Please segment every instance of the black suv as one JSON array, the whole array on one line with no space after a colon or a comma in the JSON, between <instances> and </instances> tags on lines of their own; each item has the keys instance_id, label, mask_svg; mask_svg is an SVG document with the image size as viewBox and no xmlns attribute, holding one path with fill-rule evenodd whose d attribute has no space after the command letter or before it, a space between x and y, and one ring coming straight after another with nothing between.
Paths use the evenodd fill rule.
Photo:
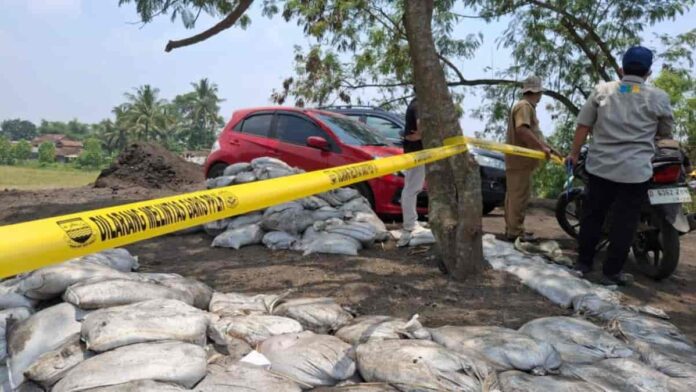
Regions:
<instances>
[{"instance_id":1,"label":"black suv","mask_svg":"<svg viewBox=\"0 0 696 392\"><path fill-rule=\"evenodd\" d=\"M503 205L506 191L505 170L504 154L476 148L469 150L480 166L482 188L483 210L484 214L488 214L495 208ZM352 106L333 106L323 107L319 109L331 111L352 117L374 129L396 145L400 145L405 123L404 115L386 111L380 108L367 106ZM418 202L419 206L427 207L427 194L423 192L419 195Z\"/></svg>"}]
</instances>

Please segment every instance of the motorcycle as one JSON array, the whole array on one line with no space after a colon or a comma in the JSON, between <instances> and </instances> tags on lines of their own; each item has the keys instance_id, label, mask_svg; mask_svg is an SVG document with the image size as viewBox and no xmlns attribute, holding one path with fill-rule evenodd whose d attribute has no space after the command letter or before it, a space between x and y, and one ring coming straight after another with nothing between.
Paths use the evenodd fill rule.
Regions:
<instances>
[{"instance_id":1,"label":"motorcycle","mask_svg":"<svg viewBox=\"0 0 696 392\"><path fill-rule=\"evenodd\" d=\"M682 203L691 203L690 187L696 191L696 181L687 182L680 150L660 148L653 160L653 176L650 180L649 189L641 208L640 222L631 247L634 261L640 272L656 280L667 278L677 269L680 252L680 236L692 230L689 220L694 218L683 214ZM582 187L568 187L558 198L555 212L557 220L563 230L574 238L578 238L583 202L586 190ZM580 157L567 183L571 185L574 178L586 184L589 176L585 170L588 147L584 146L581 151ZM597 249L603 249L608 243L607 235L612 224L620 224L620 222L612 222L611 210L603 228L604 236Z\"/></svg>"}]
</instances>

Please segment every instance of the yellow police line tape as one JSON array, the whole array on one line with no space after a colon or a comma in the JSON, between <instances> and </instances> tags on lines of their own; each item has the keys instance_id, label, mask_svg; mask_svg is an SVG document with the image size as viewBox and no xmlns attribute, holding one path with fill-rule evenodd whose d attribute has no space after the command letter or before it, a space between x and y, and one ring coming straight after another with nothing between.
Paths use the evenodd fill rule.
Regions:
<instances>
[{"instance_id":1,"label":"yellow police line tape","mask_svg":"<svg viewBox=\"0 0 696 392\"><path fill-rule=\"evenodd\" d=\"M0 227L0 277L7 277L103 250L122 246L237 215L383 176L450 157L468 150L467 143L508 153L539 159L545 159L545 154L526 149L464 138L450 141L445 146L348 165L262 181L184 194L15 224Z\"/></svg>"},{"instance_id":2,"label":"yellow police line tape","mask_svg":"<svg viewBox=\"0 0 696 392\"><path fill-rule=\"evenodd\" d=\"M444 145L455 145L464 143L488 150L496 151L511 155L516 155L541 160L547 160L545 153L540 151L512 145L499 143L461 136L457 136L455 137L451 137L444 140ZM553 154L550 157L553 162L563 165L564 161L563 157Z\"/></svg>"}]
</instances>

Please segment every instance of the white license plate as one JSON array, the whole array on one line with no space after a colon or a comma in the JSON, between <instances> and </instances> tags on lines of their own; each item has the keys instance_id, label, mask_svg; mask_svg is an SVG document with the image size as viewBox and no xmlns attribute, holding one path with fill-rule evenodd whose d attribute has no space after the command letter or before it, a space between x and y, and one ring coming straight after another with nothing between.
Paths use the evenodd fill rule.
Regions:
<instances>
[{"instance_id":1,"label":"white license plate","mask_svg":"<svg viewBox=\"0 0 696 392\"><path fill-rule=\"evenodd\" d=\"M672 188L652 189L648 191L649 199L651 205L665 204L680 203L690 203L692 199L690 194L688 188L684 187L679 187L677 188Z\"/></svg>"}]
</instances>

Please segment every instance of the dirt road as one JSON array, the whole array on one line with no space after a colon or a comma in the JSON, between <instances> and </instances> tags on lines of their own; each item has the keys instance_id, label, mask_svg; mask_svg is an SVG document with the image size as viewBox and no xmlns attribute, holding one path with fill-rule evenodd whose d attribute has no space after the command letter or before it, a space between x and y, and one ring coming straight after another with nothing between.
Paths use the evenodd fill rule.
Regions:
<instances>
[{"instance_id":1,"label":"dirt road","mask_svg":"<svg viewBox=\"0 0 696 392\"><path fill-rule=\"evenodd\" d=\"M299 253L283 251L273 252L258 246L244 248L238 251L210 248L211 238L203 233L172 235L138 243L127 248L139 256L143 271L174 272L202 280L221 291L256 292L278 292L291 288L310 296L332 296L358 314L387 314L405 317L418 313L426 325L433 326L448 324L470 325L475 324L498 325L515 328L533 318L569 313L522 285L510 275L488 271L481 278L455 283L439 272L427 254L408 249L396 249L393 242L362 252L359 257L320 255L303 256ZM132 189L115 193L104 189L98 190L81 188L67 191L25 192L0 192L0 223L6 224L163 195L142 189ZM696 235L683 236L681 264L675 276L662 282L656 282L639 277L636 286L622 290L634 303L655 305L667 311L674 323L692 338L696 337ZM527 223L539 236L558 240L571 255L574 251L574 243L558 227L550 211L534 208ZM504 224L501 212L497 211L484 219L484 229L489 233L502 234Z\"/></svg>"}]
</instances>

